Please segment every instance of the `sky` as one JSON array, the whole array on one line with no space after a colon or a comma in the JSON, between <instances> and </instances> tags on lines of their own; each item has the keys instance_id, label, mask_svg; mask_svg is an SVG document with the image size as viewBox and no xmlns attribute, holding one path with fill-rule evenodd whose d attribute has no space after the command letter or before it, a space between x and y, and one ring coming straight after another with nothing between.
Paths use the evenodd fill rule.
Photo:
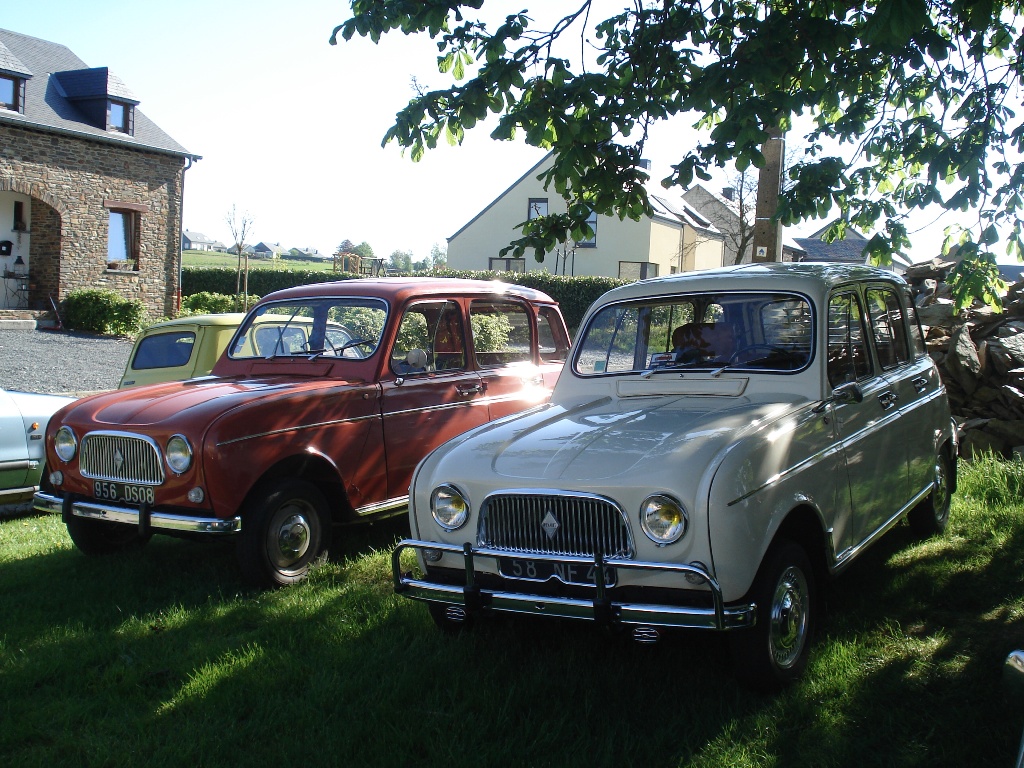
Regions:
<instances>
[{"instance_id":1,"label":"sky","mask_svg":"<svg viewBox=\"0 0 1024 768\"><path fill-rule=\"evenodd\" d=\"M201 156L185 175L184 228L230 244L229 216L233 209L252 218L250 243L262 241L332 253L343 240L369 243L379 257L403 249L419 261L459 229L545 155L521 141L493 142L485 125L468 131L461 147L438 146L416 164L394 144L380 144L396 113L412 97L412 77L426 87L442 87L449 81L436 71L436 45L426 37L389 33L376 45L362 38L329 46L332 29L350 16L346 0L177 0L157 3L120 0L37 0L31 3L4 3L0 27L65 45L90 67L109 67L140 100L139 109L192 154ZM666 176L694 136L689 119L657 126L646 148L656 180ZM937 256L947 219L918 218L911 259L918 262ZM820 219L786 230L786 236L809 234L825 224ZM523 0L495 0L503 15L532 4ZM729 181L725 170L706 186L718 192ZM545 0L544 9L569 8L568 0ZM607 0L614 11L622 0Z\"/></svg>"}]
</instances>

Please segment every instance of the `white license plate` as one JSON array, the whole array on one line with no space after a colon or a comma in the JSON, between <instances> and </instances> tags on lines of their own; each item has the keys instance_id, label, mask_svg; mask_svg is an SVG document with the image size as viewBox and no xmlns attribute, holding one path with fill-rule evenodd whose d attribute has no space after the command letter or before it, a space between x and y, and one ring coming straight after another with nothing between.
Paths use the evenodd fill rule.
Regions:
<instances>
[{"instance_id":1,"label":"white license plate","mask_svg":"<svg viewBox=\"0 0 1024 768\"><path fill-rule=\"evenodd\" d=\"M140 504L145 503L151 505L155 503L154 487L98 480L94 484L94 497L99 500L125 502L132 504Z\"/></svg>"},{"instance_id":2,"label":"white license plate","mask_svg":"<svg viewBox=\"0 0 1024 768\"><path fill-rule=\"evenodd\" d=\"M507 578L528 580L541 582L556 579L567 584L596 586L596 567L592 564L543 561L518 558L501 558L499 565L501 575ZM613 587L616 582L616 573L614 567L604 566L604 585Z\"/></svg>"}]
</instances>

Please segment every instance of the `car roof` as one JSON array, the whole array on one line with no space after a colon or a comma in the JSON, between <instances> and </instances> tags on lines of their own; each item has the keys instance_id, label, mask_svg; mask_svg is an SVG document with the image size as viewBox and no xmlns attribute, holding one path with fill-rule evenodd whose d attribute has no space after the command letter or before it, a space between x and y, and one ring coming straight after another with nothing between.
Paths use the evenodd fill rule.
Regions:
<instances>
[{"instance_id":1,"label":"car roof","mask_svg":"<svg viewBox=\"0 0 1024 768\"><path fill-rule=\"evenodd\" d=\"M627 299L692 292L736 290L765 290L794 291L813 296L823 296L833 287L854 282L881 280L904 284L904 279L892 272L884 269L860 265L802 262L798 263L758 263L681 273L643 280L613 289L603 296L600 304Z\"/></svg>"},{"instance_id":2,"label":"car roof","mask_svg":"<svg viewBox=\"0 0 1024 768\"><path fill-rule=\"evenodd\" d=\"M205 314L185 316L152 324L143 329L143 333L162 330L179 326L193 325L208 326L238 326L245 317L245 313L214 313L212 314Z\"/></svg>"},{"instance_id":3,"label":"car roof","mask_svg":"<svg viewBox=\"0 0 1024 768\"><path fill-rule=\"evenodd\" d=\"M370 296L400 302L414 296L484 296L505 295L540 302L555 303L553 299L543 292L522 286L498 281L475 280L458 278L402 277L341 280L300 286L274 292L264 297L261 303L286 299L328 296Z\"/></svg>"}]
</instances>

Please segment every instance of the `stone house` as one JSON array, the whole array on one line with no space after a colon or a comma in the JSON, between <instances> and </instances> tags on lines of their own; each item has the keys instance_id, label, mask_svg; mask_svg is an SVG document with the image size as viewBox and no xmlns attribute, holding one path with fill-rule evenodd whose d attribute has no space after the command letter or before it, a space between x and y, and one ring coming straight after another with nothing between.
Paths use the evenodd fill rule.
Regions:
<instances>
[{"instance_id":1,"label":"stone house","mask_svg":"<svg viewBox=\"0 0 1024 768\"><path fill-rule=\"evenodd\" d=\"M146 117L139 108L140 100L108 68L90 68L63 45L0 29L0 265L3 277L0 308L47 309L77 288L107 288L143 302L152 315L171 315L176 310L180 279L181 214L185 170L197 159Z\"/></svg>"},{"instance_id":2,"label":"stone house","mask_svg":"<svg viewBox=\"0 0 1024 768\"><path fill-rule=\"evenodd\" d=\"M553 273L638 279L723 265L723 237L710 220L680 198L671 196L660 188L648 192L653 214L636 221L609 216L592 215L589 223L595 235L586 241L563 244L556 252L546 254L543 262L537 262L531 254L519 259L500 256L500 250L521 234L516 225L535 216L565 212L567 203L559 196L545 189L537 176L552 163L550 153L529 170L448 239L447 262L449 268L467 270L528 271L545 270Z\"/></svg>"}]
</instances>

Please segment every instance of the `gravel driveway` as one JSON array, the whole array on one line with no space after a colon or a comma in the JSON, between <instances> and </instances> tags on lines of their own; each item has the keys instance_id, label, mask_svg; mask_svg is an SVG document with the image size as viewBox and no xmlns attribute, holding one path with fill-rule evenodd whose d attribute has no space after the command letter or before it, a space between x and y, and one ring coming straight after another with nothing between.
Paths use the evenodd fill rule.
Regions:
<instances>
[{"instance_id":1,"label":"gravel driveway","mask_svg":"<svg viewBox=\"0 0 1024 768\"><path fill-rule=\"evenodd\" d=\"M117 388L133 344L131 339L106 337L83 333L36 330L0 330L0 387L7 390L78 395Z\"/></svg>"}]
</instances>

